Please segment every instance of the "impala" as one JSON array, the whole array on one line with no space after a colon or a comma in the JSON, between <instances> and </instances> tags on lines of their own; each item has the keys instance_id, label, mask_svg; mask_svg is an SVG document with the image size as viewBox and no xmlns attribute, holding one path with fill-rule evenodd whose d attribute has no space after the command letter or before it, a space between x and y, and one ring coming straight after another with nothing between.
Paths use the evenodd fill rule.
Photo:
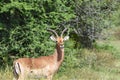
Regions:
<instances>
[{"instance_id":1,"label":"impala","mask_svg":"<svg viewBox=\"0 0 120 80\"><path fill-rule=\"evenodd\" d=\"M50 39L56 42L56 45L55 50L53 54L48 56L43 56L36 58L20 58L14 61L13 63L13 67L14 79L17 80L24 80L32 78L38 78L36 79L44 78L48 80L52 80L53 75L57 72L60 66L63 61L64 57L64 41L68 40L69 38L69 36L65 36L63 39L63 36L64 32L68 29L66 27L62 32L60 36L58 36L58 35L54 30L50 29L47 30L53 33L54 33L55 37L53 35L49 38L52 38Z\"/></svg>"}]
</instances>

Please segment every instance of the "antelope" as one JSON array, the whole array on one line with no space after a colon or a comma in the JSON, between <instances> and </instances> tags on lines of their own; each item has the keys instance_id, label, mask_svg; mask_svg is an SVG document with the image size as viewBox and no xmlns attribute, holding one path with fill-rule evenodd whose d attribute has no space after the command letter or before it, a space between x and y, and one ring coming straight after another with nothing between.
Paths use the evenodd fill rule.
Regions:
<instances>
[{"instance_id":1,"label":"antelope","mask_svg":"<svg viewBox=\"0 0 120 80\"><path fill-rule=\"evenodd\" d=\"M38 79L45 78L47 80L52 80L53 76L58 70L60 66L63 61L64 57L64 41L65 41L69 39L69 36L65 36L63 39L63 36L64 32L68 29L66 27L62 32L60 36L59 37L55 30L49 29L47 30L53 33L55 35L53 35L49 38L54 41L55 43L56 41L56 45L55 50L53 54L48 56L43 56L36 58L20 58L14 61L13 64L13 68L14 80L24 80L34 78Z\"/></svg>"}]
</instances>

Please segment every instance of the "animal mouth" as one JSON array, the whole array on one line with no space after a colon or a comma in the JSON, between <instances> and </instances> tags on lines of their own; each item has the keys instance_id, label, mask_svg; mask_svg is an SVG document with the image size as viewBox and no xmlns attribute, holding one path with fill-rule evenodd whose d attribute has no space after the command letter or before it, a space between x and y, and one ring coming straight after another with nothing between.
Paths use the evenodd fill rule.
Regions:
<instances>
[{"instance_id":1,"label":"animal mouth","mask_svg":"<svg viewBox=\"0 0 120 80\"><path fill-rule=\"evenodd\" d=\"M60 48L64 48L64 45L61 45Z\"/></svg>"}]
</instances>

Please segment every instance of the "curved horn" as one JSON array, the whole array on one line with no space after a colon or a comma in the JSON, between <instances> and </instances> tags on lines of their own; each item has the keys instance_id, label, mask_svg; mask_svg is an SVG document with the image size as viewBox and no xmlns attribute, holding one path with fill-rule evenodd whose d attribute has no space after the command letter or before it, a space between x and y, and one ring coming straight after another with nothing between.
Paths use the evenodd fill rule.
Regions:
<instances>
[{"instance_id":1,"label":"curved horn","mask_svg":"<svg viewBox=\"0 0 120 80\"><path fill-rule=\"evenodd\" d=\"M62 32L61 34L61 38L62 37L64 33L67 29L66 27Z\"/></svg>"},{"instance_id":2,"label":"curved horn","mask_svg":"<svg viewBox=\"0 0 120 80\"><path fill-rule=\"evenodd\" d=\"M57 38L58 36L58 35L55 31L51 29L47 29L48 31L53 32L56 36Z\"/></svg>"}]
</instances>

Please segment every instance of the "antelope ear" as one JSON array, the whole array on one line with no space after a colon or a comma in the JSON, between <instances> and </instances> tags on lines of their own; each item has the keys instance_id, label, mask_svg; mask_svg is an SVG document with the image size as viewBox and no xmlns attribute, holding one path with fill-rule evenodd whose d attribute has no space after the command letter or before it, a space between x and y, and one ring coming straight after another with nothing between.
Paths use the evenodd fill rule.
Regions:
<instances>
[{"instance_id":1,"label":"antelope ear","mask_svg":"<svg viewBox=\"0 0 120 80\"><path fill-rule=\"evenodd\" d=\"M50 39L56 42L56 38L52 35L51 37L50 35Z\"/></svg>"},{"instance_id":2,"label":"antelope ear","mask_svg":"<svg viewBox=\"0 0 120 80\"><path fill-rule=\"evenodd\" d=\"M69 39L69 36L65 36L64 38L64 42L65 41Z\"/></svg>"}]
</instances>

